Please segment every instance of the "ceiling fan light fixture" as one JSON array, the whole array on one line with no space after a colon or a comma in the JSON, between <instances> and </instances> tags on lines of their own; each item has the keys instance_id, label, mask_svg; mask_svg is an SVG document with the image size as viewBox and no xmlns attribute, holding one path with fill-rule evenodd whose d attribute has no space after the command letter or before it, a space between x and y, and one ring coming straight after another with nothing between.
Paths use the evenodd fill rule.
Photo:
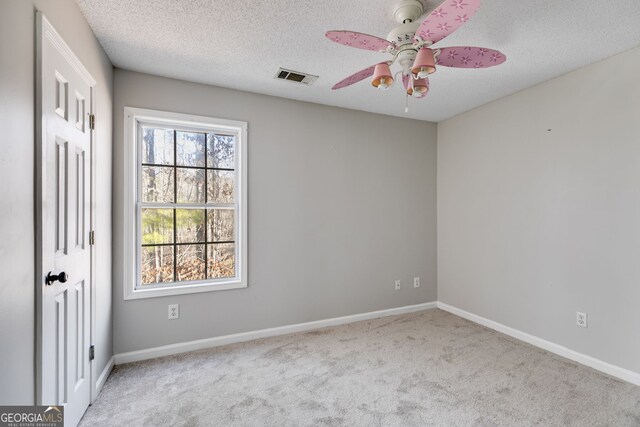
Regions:
<instances>
[{"instance_id":1,"label":"ceiling fan light fixture","mask_svg":"<svg viewBox=\"0 0 640 427\"><path fill-rule=\"evenodd\" d=\"M375 66L374 74L373 76L372 85L377 88L383 90L388 88L392 85L394 81L389 65L386 63L380 63Z\"/></svg>"},{"instance_id":2,"label":"ceiling fan light fixture","mask_svg":"<svg viewBox=\"0 0 640 427\"><path fill-rule=\"evenodd\" d=\"M430 88L429 75L435 73L436 65L445 67L470 69L487 68L502 64L507 60L506 55L497 50L471 46L439 47L435 50L431 48L471 19L479 9L482 0L440 0L440 5L433 8L429 5L430 12L424 14L421 23L417 20L424 10L425 0L400 0L394 9L394 17L398 25L389 32L386 39L354 31L342 30L329 31L325 34L327 38L334 42L355 48L392 55L392 60L376 63L345 78L334 85L331 90L344 88L374 76L370 83L378 89L387 89L395 85L394 79L402 73L402 86L406 93L405 100L408 106L408 96L418 99L425 98ZM390 66L397 63L402 69L396 74L391 73Z\"/></svg>"},{"instance_id":3,"label":"ceiling fan light fixture","mask_svg":"<svg viewBox=\"0 0 640 427\"><path fill-rule=\"evenodd\" d=\"M426 79L417 79L412 81L412 83L408 89L407 93L415 98L421 98L425 96L429 90L429 85Z\"/></svg>"},{"instance_id":4,"label":"ceiling fan light fixture","mask_svg":"<svg viewBox=\"0 0 640 427\"><path fill-rule=\"evenodd\" d=\"M434 73L436 70L434 54L433 50L429 48L421 48L418 52L413 64L411 71L418 79L422 79L426 78L430 74Z\"/></svg>"}]
</instances>

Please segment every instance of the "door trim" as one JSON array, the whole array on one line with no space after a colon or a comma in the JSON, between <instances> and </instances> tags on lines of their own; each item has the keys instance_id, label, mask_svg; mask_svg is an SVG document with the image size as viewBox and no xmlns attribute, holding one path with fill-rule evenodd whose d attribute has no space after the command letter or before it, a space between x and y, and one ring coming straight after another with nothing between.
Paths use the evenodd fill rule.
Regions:
<instances>
[{"instance_id":1,"label":"door trim","mask_svg":"<svg viewBox=\"0 0 640 427\"><path fill-rule=\"evenodd\" d=\"M45 169L46 163L44 145L46 141L46 118L43 107L43 90L42 86L43 76L42 58L44 41L49 41L90 87L91 97L89 105L90 113L95 114L96 81L95 80L41 11L36 11L35 22L35 42L36 46L35 67L35 110L34 114L35 128L35 239L35 299L36 303L35 330L35 402L39 405L43 404L42 375L42 291L46 273L42 256L43 246L43 230L44 216L43 203L47 190ZM96 161L95 138L95 131L90 129L90 221L91 229L95 228L95 167ZM90 310L90 345L94 345L95 337L95 248L93 244L90 248L90 272L89 276L91 293ZM96 389L95 360L91 360L90 365L90 379L91 401L95 400Z\"/></svg>"}]
</instances>

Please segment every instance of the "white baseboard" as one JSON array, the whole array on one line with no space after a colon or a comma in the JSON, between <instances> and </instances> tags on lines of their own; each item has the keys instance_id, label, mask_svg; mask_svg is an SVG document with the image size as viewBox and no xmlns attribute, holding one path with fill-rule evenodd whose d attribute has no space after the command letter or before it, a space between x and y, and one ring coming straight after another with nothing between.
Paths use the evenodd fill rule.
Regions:
<instances>
[{"instance_id":1,"label":"white baseboard","mask_svg":"<svg viewBox=\"0 0 640 427\"><path fill-rule=\"evenodd\" d=\"M197 350L275 336L307 331L316 329L384 317L438 308L468 320L561 356L636 385L640 385L640 374L611 364L551 342L482 317L441 302L426 303L340 317L283 326L198 340L168 345L147 349L117 354L111 359L100 376L96 385L97 392L101 389L115 364L121 364L145 360Z\"/></svg>"},{"instance_id":2,"label":"white baseboard","mask_svg":"<svg viewBox=\"0 0 640 427\"><path fill-rule=\"evenodd\" d=\"M429 302L420 304L400 307L340 317L265 329L210 338L174 344L118 354L114 356L116 364L121 364L150 359L202 349L263 338L311 330L366 320L414 312L437 308L437 302Z\"/></svg>"},{"instance_id":3,"label":"white baseboard","mask_svg":"<svg viewBox=\"0 0 640 427\"><path fill-rule=\"evenodd\" d=\"M96 383L96 388L95 397L99 394L103 387L109 375L113 369L115 365L115 356L112 356L103 370L98 379Z\"/></svg>"},{"instance_id":4,"label":"white baseboard","mask_svg":"<svg viewBox=\"0 0 640 427\"><path fill-rule=\"evenodd\" d=\"M640 374L611 364L575 351L565 347L526 333L460 309L438 301L437 307L443 310L473 322L497 331L527 343L576 362L631 383L640 386Z\"/></svg>"}]
</instances>

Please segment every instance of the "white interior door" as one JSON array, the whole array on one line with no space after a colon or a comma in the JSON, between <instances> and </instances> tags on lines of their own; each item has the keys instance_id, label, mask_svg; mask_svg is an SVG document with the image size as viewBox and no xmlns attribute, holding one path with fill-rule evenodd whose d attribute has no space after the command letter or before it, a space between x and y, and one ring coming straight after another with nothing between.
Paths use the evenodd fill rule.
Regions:
<instances>
[{"instance_id":1,"label":"white interior door","mask_svg":"<svg viewBox=\"0 0 640 427\"><path fill-rule=\"evenodd\" d=\"M39 396L41 404L64 405L65 426L76 426L90 402L91 390L90 350L91 326L91 255L89 237L90 226L91 140L90 118L92 102L92 87L96 84L68 47L43 16L38 15L39 32L37 102L39 109L36 121L40 120L38 145L39 223L39 303L38 335L39 339Z\"/></svg>"}]
</instances>

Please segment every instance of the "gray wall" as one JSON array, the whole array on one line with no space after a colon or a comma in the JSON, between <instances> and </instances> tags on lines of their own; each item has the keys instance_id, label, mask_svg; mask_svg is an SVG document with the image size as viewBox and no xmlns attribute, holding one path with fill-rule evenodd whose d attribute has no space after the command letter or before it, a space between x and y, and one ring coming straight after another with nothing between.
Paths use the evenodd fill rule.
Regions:
<instances>
[{"instance_id":1,"label":"gray wall","mask_svg":"<svg viewBox=\"0 0 640 427\"><path fill-rule=\"evenodd\" d=\"M441 123L438 127L438 282L440 301L635 372L640 372L640 152L640 87L638 80L640 49L635 49L521 92ZM588 312L589 329L576 327L576 311Z\"/></svg>"},{"instance_id":2,"label":"gray wall","mask_svg":"<svg viewBox=\"0 0 640 427\"><path fill-rule=\"evenodd\" d=\"M168 344L431 301L436 301L436 124L401 119L218 88L125 71L116 70L114 108L114 322L115 352L119 353ZM249 125L248 145L249 155L249 287L245 289L128 301L123 301L122 278L122 254L123 164L123 106L148 108L247 121ZM179 303L181 319L167 321L168 303ZM393 279L402 279L404 288L397 293L393 288ZM413 276L421 276L422 288L414 289L412 283Z\"/></svg>"},{"instance_id":3,"label":"gray wall","mask_svg":"<svg viewBox=\"0 0 640 427\"><path fill-rule=\"evenodd\" d=\"M98 235L97 256L97 362L98 372L102 371L112 354L111 307L111 164L112 130L112 67L75 3L71 0L1 0L0 7L0 111L2 134L0 157L0 264L0 404L33 404L35 395L34 360L35 297L34 256L35 223L34 218L34 101L35 9L41 10L60 33L97 81L97 144L98 168L97 231Z\"/></svg>"}]
</instances>

